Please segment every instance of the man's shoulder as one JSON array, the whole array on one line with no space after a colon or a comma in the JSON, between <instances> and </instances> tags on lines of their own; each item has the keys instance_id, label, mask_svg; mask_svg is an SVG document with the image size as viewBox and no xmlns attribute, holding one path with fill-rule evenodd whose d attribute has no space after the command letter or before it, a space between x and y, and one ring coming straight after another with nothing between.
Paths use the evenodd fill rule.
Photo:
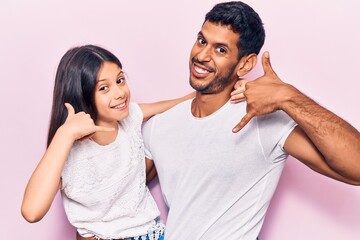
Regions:
<instances>
[{"instance_id":1,"label":"man's shoulder","mask_svg":"<svg viewBox=\"0 0 360 240\"><path fill-rule=\"evenodd\" d=\"M162 113L156 115L152 117L145 122L143 124L143 130L151 132L154 128L158 129L159 127L161 128L165 128L171 126L178 123L179 121L183 121L186 117L186 116L190 114L191 106L191 100L187 100L178 104L170 109Z\"/></svg>"},{"instance_id":2,"label":"man's shoulder","mask_svg":"<svg viewBox=\"0 0 360 240\"><path fill-rule=\"evenodd\" d=\"M162 113L156 115L152 118L163 119L178 117L181 117L186 115L190 113L191 111L191 101L193 100L189 99L191 100L187 100L178 104L166 111Z\"/></svg>"}]
</instances>

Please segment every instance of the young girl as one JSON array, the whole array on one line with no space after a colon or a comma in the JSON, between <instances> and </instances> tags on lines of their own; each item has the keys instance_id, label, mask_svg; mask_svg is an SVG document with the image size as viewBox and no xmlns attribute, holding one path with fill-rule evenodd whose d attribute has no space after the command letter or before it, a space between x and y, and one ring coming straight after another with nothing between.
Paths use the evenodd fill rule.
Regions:
<instances>
[{"instance_id":1,"label":"young girl","mask_svg":"<svg viewBox=\"0 0 360 240\"><path fill-rule=\"evenodd\" d=\"M130 103L130 91L127 85L121 62L110 52L97 46L88 45L70 49L62 58L57 71L54 90L52 111L48 139L48 148L31 177L26 189L22 206L22 213L25 219L30 222L36 222L42 219L49 209L58 190L60 188L66 214L71 224L77 228L77 239L163 239L164 226L159 220L159 210L146 185L146 177L145 160L141 132L141 126L143 119L166 110L178 103L193 96L193 94L174 100L142 105ZM151 169L152 162L150 160L147 168Z\"/></svg>"},{"instance_id":2,"label":"young girl","mask_svg":"<svg viewBox=\"0 0 360 240\"><path fill-rule=\"evenodd\" d=\"M196 95L190 94L182 98L150 104L138 105L130 102L130 93L120 61L110 52L97 46L87 45L70 49L62 58L58 67L55 81L52 111L47 144L48 148L31 177L25 191L22 207L22 214L27 221L36 222L42 219L49 209L59 188L60 188L65 211L70 222L77 230L77 240L95 239L162 240L165 226L159 221L159 210L146 185L146 174L154 176L153 161L148 161L144 164L145 159L141 132L141 125L143 120L168 109L178 103ZM244 88L239 81L236 85L237 90L233 92L232 100L238 101L243 97L242 92Z\"/></svg>"}]
</instances>

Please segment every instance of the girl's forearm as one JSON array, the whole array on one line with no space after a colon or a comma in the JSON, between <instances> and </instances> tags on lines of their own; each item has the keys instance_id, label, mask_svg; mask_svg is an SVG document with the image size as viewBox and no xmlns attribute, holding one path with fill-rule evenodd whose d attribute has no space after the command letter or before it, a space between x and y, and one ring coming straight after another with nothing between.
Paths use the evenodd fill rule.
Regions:
<instances>
[{"instance_id":1,"label":"girl's forearm","mask_svg":"<svg viewBox=\"0 0 360 240\"><path fill-rule=\"evenodd\" d=\"M65 162L67 159L73 143L64 131L61 131L61 126L56 133L51 143L33 173L27 185L24 196L21 211L24 218L30 222L36 222L41 220L47 213L51 205L60 186L61 173L63 169Z\"/></svg>"},{"instance_id":2,"label":"girl's forearm","mask_svg":"<svg viewBox=\"0 0 360 240\"><path fill-rule=\"evenodd\" d=\"M153 103L145 103L139 104L144 116L142 117L145 119L147 119L155 115L165 111L186 100L191 99L195 97L195 92L193 92L191 93L186 95L180 98L178 98L170 100L166 100Z\"/></svg>"}]
</instances>

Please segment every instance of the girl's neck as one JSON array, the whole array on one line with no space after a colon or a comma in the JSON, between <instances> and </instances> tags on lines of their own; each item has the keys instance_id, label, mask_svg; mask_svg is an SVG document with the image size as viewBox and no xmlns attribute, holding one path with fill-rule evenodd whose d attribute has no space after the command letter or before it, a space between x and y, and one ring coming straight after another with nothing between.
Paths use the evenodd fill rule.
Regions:
<instances>
[{"instance_id":1,"label":"girl's neck","mask_svg":"<svg viewBox=\"0 0 360 240\"><path fill-rule=\"evenodd\" d=\"M116 126L116 130L115 131L105 132L95 132L90 138L90 139L98 144L103 146L111 144L113 142L114 142L118 135L119 128L120 127Z\"/></svg>"}]
</instances>

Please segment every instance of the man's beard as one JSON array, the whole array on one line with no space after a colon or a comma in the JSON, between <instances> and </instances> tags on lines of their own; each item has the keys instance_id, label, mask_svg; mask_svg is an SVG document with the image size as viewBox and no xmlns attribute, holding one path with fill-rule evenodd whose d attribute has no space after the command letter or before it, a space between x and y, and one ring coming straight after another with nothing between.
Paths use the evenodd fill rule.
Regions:
<instances>
[{"instance_id":1,"label":"man's beard","mask_svg":"<svg viewBox=\"0 0 360 240\"><path fill-rule=\"evenodd\" d=\"M199 84L195 84L191 79L191 75L189 78L189 82L192 88L198 92L199 92L203 94L214 94L222 92L224 89L232 83L232 78L233 72L237 65L233 65L230 70L223 75L217 76L211 82L206 85Z\"/></svg>"}]
</instances>

